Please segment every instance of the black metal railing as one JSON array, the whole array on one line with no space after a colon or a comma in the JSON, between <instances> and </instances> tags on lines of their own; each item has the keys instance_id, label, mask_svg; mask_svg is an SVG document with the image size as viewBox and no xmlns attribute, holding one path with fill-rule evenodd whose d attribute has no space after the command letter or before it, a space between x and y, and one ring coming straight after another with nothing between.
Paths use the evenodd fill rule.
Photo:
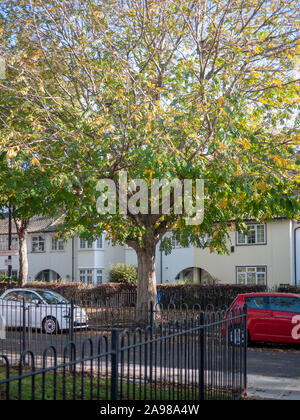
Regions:
<instances>
[{"instance_id":1,"label":"black metal railing","mask_svg":"<svg viewBox=\"0 0 300 420\"><path fill-rule=\"evenodd\" d=\"M133 331L136 327L143 328L148 325L152 326L156 323L164 324L178 322L191 318L195 319L201 312L200 305L189 306L185 304L177 306L173 304L165 306L151 303L143 305L139 310L133 303L128 305L118 306L104 304L100 302L84 301L77 303L73 300L69 304L50 305L28 302L24 298L20 301L0 301L0 353L7 355L11 361L17 361L20 355L24 350L29 348L36 354L42 354L43 349L50 345L55 347L59 355L62 355L65 345L70 341L74 342L79 348L85 339L90 338L95 342L99 334L117 329L121 330L126 328ZM215 309L210 305L203 309L208 312ZM141 319L141 313L143 313L143 323Z\"/></svg>"},{"instance_id":2,"label":"black metal railing","mask_svg":"<svg viewBox=\"0 0 300 420\"><path fill-rule=\"evenodd\" d=\"M13 363L6 354L0 354L0 399L24 399L75 400L79 399L98 400L157 400L174 401L183 400L232 399L239 398L247 388L247 312L239 309L234 312L223 311L219 312L201 312L194 317L170 322L157 322L154 315L153 324L145 328L127 329L122 331L115 329L108 333L102 334L95 339L90 337L81 342L80 346L73 341L67 343L61 353L54 345L50 344L38 355L31 349L22 351L17 363Z\"/></svg>"}]
</instances>

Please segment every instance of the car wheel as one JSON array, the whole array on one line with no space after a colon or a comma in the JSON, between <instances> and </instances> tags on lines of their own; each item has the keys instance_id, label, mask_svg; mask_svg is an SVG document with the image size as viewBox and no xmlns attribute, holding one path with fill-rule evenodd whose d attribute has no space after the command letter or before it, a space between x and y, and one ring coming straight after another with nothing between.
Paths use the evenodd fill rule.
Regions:
<instances>
[{"instance_id":1,"label":"car wheel","mask_svg":"<svg viewBox=\"0 0 300 420\"><path fill-rule=\"evenodd\" d=\"M43 322L43 331L47 334L55 334L59 333L59 326L57 320L53 317L47 317Z\"/></svg>"},{"instance_id":2,"label":"car wheel","mask_svg":"<svg viewBox=\"0 0 300 420\"><path fill-rule=\"evenodd\" d=\"M245 344L245 331L239 327L234 327L236 328L231 328L229 332L229 340L230 344L236 346L240 346Z\"/></svg>"}]
</instances>

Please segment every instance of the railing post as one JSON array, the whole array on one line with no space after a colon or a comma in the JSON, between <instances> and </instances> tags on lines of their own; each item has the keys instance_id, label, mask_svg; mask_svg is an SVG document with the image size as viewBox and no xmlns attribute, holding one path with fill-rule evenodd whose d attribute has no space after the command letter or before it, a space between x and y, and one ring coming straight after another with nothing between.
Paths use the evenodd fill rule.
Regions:
<instances>
[{"instance_id":1,"label":"railing post","mask_svg":"<svg viewBox=\"0 0 300 420\"><path fill-rule=\"evenodd\" d=\"M205 319L203 311L200 315L200 335L199 339L200 351L200 362L199 383L199 387L200 393L199 397L200 401L204 401L205 399L205 330L204 332L205 324Z\"/></svg>"},{"instance_id":2,"label":"railing post","mask_svg":"<svg viewBox=\"0 0 300 420\"><path fill-rule=\"evenodd\" d=\"M72 341L73 343L74 337L74 298L71 299L70 316L70 320L69 333L70 341Z\"/></svg>"},{"instance_id":3,"label":"railing post","mask_svg":"<svg viewBox=\"0 0 300 420\"><path fill-rule=\"evenodd\" d=\"M25 300L23 297L22 304L22 315L23 319L22 326L23 324L22 339L22 350L25 351L26 349L26 307Z\"/></svg>"},{"instance_id":4,"label":"railing post","mask_svg":"<svg viewBox=\"0 0 300 420\"><path fill-rule=\"evenodd\" d=\"M115 401L119 399L118 393L119 385L118 387L119 375L119 335L118 330L114 329L112 332L111 354L111 401Z\"/></svg>"},{"instance_id":5,"label":"railing post","mask_svg":"<svg viewBox=\"0 0 300 420\"><path fill-rule=\"evenodd\" d=\"M244 332L244 390L246 393L248 384L247 373L248 372L247 365L248 359L247 355L248 355L247 351L248 347L248 334L247 315L248 312L247 305L245 305L243 311Z\"/></svg>"},{"instance_id":6,"label":"railing post","mask_svg":"<svg viewBox=\"0 0 300 420\"><path fill-rule=\"evenodd\" d=\"M153 328L154 322L154 303L152 300L150 303L150 324L151 328Z\"/></svg>"}]
</instances>

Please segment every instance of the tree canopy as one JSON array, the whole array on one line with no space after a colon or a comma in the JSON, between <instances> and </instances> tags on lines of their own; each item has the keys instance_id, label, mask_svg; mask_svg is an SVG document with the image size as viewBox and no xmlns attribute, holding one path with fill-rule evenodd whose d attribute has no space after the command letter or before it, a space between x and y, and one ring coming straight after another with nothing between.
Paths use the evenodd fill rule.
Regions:
<instances>
[{"instance_id":1,"label":"tree canopy","mask_svg":"<svg viewBox=\"0 0 300 420\"><path fill-rule=\"evenodd\" d=\"M98 235L104 231L112 242L131 245L139 256L139 300L155 299L155 246L171 229L184 246L190 243L207 246L203 239L204 234L211 235L210 248L225 253L227 245L228 224L233 222L241 230L245 219L265 220L280 215L293 218L299 213L299 160L297 163L299 86L296 62L299 29L295 20L297 5L295 1L243 0L199 0L195 1L143 0L67 0L4 0L0 6L2 54L7 59L6 79L0 82L0 105L1 165L22 162L25 154L47 180L43 185L48 191L48 198L65 212L65 230ZM202 225L188 226L183 215L175 214L173 201L169 214L112 214L101 215L96 212L97 182L104 178L117 180L121 170L128 172L128 179L145 179L150 187L152 179L205 179L205 213ZM35 191L34 177L30 180ZM133 197L129 190L128 199Z\"/></svg>"}]
</instances>

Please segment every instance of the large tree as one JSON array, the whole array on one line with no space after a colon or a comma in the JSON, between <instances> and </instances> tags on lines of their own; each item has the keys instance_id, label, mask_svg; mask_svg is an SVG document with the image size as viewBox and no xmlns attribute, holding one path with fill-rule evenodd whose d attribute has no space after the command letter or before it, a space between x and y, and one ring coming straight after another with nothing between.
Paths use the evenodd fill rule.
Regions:
<instances>
[{"instance_id":1,"label":"large tree","mask_svg":"<svg viewBox=\"0 0 300 420\"><path fill-rule=\"evenodd\" d=\"M184 244L209 245L203 238L206 233L214 239L208 243L217 252L226 252L228 224L234 221L236 229L243 229L245 219L265 220L279 214L291 217L298 213L296 190L297 105L298 101L295 65L298 31L294 17L297 11L297 3L293 1L243 0L118 0L27 0L4 0L1 6L4 32L2 36L7 65L7 78L0 86L1 91L31 107L35 135L30 138L15 137L15 146L27 151L44 170L52 167L48 185L58 192L66 215L66 230L97 235L104 231L114 243L127 244L135 249L138 259L138 306L156 299L155 248L169 230ZM201 178L205 180L205 217L200 225L187 225L185 214L177 215L174 207L178 204L172 196L169 213L161 208L154 214L144 211L101 215L96 212L96 200L102 192L96 190L98 181L106 177L117 182L121 170L127 171L128 179L144 179L149 187L152 179L184 180ZM126 197L132 204L139 204L133 187ZM9 154L13 148L11 144L2 151ZM117 210L124 204L117 202ZM11 117L18 121L18 114Z\"/></svg>"}]
</instances>

